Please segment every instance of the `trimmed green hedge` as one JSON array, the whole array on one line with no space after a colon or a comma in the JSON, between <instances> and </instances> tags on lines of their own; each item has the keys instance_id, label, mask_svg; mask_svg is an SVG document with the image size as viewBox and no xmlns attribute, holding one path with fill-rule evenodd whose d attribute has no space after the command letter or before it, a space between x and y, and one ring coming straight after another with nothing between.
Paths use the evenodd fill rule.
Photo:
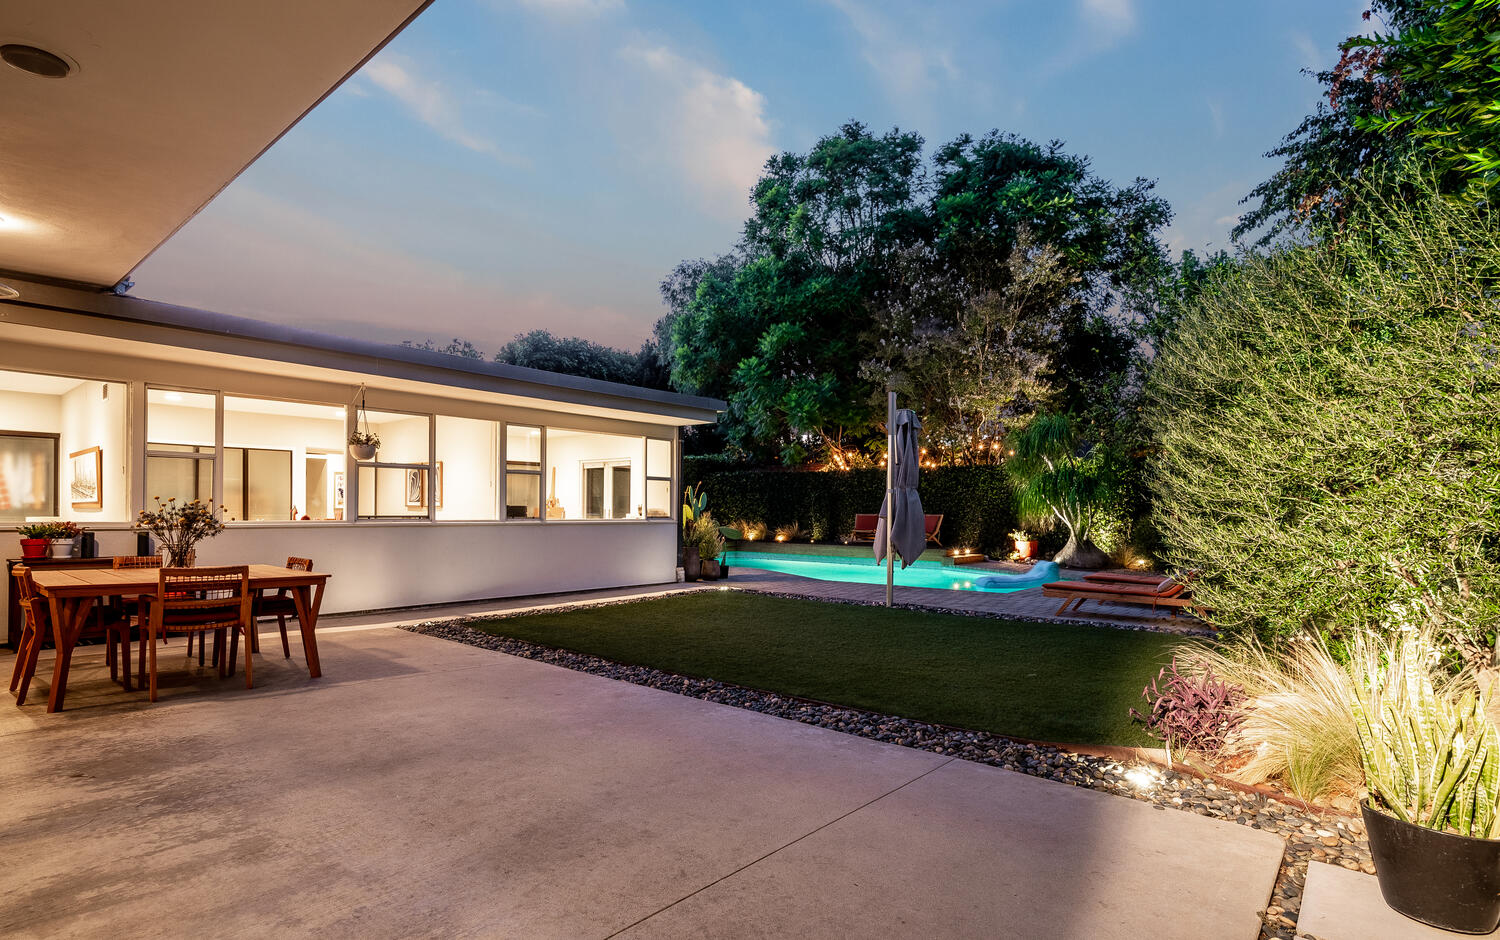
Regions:
<instances>
[{"instance_id":1,"label":"trimmed green hedge","mask_svg":"<svg viewBox=\"0 0 1500 940\"><path fill-rule=\"evenodd\" d=\"M683 459L685 484L702 483L708 495L708 510L719 523L762 522L770 529L797 523L817 541L839 541L851 535L855 513L878 513L884 495L885 471L880 469L837 471L725 470L690 459ZM945 515L939 536L948 547L970 546L994 554L1008 553L1013 547L1008 533L1018 525L1012 487L999 467L943 467L921 472L918 489L925 512Z\"/></svg>"}]
</instances>

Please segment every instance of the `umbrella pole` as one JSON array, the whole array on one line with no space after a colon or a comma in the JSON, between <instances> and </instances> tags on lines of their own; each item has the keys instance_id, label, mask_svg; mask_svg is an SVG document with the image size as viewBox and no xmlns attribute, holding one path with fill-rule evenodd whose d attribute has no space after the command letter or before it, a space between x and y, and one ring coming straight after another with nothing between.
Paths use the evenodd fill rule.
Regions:
<instances>
[{"instance_id":1,"label":"umbrella pole","mask_svg":"<svg viewBox=\"0 0 1500 940\"><path fill-rule=\"evenodd\" d=\"M896 510L893 497L893 477L896 459L896 447L894 421L896 406L896 392L891 389L888 393L888 412L887 423L888 435L886 495L887 516L885 533L886 539L886 574L885 607L893 607L894 559L894 551L893 536L895 524Z\"/></svg>"}]
</instances>

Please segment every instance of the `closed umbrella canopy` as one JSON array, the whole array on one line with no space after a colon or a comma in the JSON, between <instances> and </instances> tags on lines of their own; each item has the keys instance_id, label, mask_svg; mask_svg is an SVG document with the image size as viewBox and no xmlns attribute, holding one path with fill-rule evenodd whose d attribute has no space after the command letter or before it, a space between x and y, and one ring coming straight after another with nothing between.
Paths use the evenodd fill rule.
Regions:
<instances>
[{"instance_id":1,"label":"closed umbrella canopy","mask_svg":"<svg viewBox=\"0 0 1500 940\"><path fill-rule=\"evenodd\" d=\"M924 549L926 541L924 514L917 490L920 462L917 436L923 425L911 409L900 409L895 412L893 423L893 443L890 456L892 463L892 490L880 511L874 542L875 557L878 563L886 558L887 529L892 500L895 510L890 542L895 553L901 557L903 569L916 561Z\"/></svg>"}]
</instances>

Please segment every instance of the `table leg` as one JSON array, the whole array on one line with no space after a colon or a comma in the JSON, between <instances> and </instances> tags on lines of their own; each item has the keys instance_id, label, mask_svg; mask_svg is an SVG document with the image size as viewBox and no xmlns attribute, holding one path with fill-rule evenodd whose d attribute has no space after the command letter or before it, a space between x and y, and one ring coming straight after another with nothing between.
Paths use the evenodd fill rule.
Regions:
<instances>
[{"instance_id":1,"label":"table leg","mask_svg":"<svg viewBox=\"0 0 1500 940\"><path fill-rule=\"evenodd\" d=\"M92 607L94 598L54 598L49 598L54 634L55 656L54 675L47 709L49 713L62 710L72 653Z\"/></svg>"},{"instance_id":2,"label":"table leg","mask_svg":"<svg viewBox=\"0 0 1500 940\"><path fill-rule=\"evenodd\" d=\"M322 676L315 635L316 623L324 589L323 583L315 586L300 586L292 589L292 594L296 607L301 634L311 679Z\"/></svg>"}]
</instances>

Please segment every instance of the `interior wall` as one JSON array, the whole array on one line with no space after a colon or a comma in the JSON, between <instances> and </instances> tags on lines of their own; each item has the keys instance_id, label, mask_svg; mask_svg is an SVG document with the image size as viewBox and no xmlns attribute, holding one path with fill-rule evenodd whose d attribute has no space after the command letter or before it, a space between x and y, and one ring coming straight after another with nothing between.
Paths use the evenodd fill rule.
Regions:
<instances>
[{"instance_id":1,"label":"interior wall","mask_svg":"<svg viewBox=\"0 0 1500 940\"><path fill-rule=\"evenodd\" d=\"M438 520L494 520L499 518L496 488L499 461L498 444L498 423L494 422L438 416L436 420L436 461L443 465L443 500L437 511Z\"/></svg>"},{"instance_id":2,"label":"interior wall","mask_svg":"<svg viewBox=\"0 0 1500 940\"><path fill-rule=\"evenodd\" d=\"M636 517L636 508L644 506L644 439L612 435L583 434L557 429L548 429L546 433L546 468L545 483L549 497L555 495L562 503L566 514L564 518L572 520L584 519L583 486L582 470L584 463L629 461L631 469L631 514ZM554 468L556 472L555 493L553 488Z\"/></svg>"},{"instance_id":3,"label":"interior wall","mask_svg":"<svg viewBox=\"0 0 1500 940\"><path fill-rule=\"evenodd\" d=\"M128 486L129 450L127 444L127 425L128 386L123 383L85 382L62 396L60 404L60 516L87 526L92 523L131 521ZM100 447L102 504L99 510L73 510L69 494L72 480L69 454L96 446Z\"/></svg>"}]
</instances>

